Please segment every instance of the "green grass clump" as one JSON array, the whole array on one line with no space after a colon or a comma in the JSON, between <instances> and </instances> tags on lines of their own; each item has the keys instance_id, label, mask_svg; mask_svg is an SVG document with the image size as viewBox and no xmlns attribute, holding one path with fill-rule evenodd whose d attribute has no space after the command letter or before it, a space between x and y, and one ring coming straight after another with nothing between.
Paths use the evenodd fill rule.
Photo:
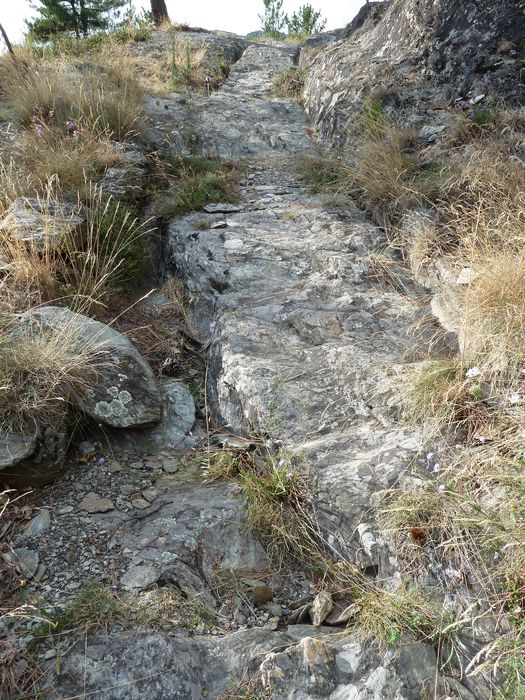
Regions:
<instances>
[{"instance_id":1,"label":"green grass clump","mask_svg":"<svg viewBox=\"0 0 525 700\"><path fill-rule=\"evenodd\" d=\"M230 164L215 158L208 158L197 156L171 158L167 160L165 165L171 185L169 192L170 198L161 197L161 207L163 215L167 216L180 214L201 209L206 203L231 202L238 201L239 196L236 184L236 169Z\"/></svg>"}]
</instances>

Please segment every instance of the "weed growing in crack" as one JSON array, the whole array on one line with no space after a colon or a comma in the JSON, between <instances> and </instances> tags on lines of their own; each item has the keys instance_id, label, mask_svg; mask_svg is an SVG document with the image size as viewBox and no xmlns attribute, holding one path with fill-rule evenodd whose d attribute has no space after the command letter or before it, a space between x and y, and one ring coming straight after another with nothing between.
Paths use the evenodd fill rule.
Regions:
<instances>
[{"instance_id":1,"label":"weed growing in crack","mask_svg":"<svg viewBox=\"0 0 525 700\"><path fill-rule=\"evenodd\" d=\"M272 95L277 98L293 99L302 104L303 98L304 82L305 72L297 68L291 68L275 78L272 85Z\"/></svg>"}]
</instances>

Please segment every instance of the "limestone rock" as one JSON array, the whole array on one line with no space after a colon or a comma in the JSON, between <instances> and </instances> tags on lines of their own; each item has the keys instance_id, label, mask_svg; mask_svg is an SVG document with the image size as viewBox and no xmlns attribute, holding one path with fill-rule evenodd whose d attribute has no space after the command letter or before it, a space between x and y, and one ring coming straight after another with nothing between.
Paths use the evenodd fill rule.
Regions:
<instances>
[{"instance_id":1,"label":"limestone rock","mask_svg":"<svg viewBox=\"0 0 525 700\"><path fill-rule=\"evenodd\" d=\"M77 205L33 198L16 198L0 221L0 231L14 231L22 241L34 244L39 250L60 248L61 239L77 230L86 220L85 210Z\"/></svg>"},{"instance_id":2,"label":"limestone rock","mask_svg":"<svg viewBox=\"0 0 525 700\"><path fill-rule=\"evenodd\" d=\"M96 380L84 389L78 391L75 399L79 408L89 416L110 426L123 428L133 426L138 426L158 422L161 417L161 397L152 369L126 337L106 325L64 308L48 306L28 311L20 316L21 323L56 331L67 327L70 331L70 339L72 351L90 348L95 355Z\"/></svg>"}]
</instances>

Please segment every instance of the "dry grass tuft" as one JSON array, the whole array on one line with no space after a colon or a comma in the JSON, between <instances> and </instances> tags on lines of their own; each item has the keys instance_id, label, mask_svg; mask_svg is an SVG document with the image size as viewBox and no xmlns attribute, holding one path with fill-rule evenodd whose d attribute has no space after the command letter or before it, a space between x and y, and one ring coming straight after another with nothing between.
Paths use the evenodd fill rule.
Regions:
<instances>
[{"instance_id":1,"label":"dry grass tuft","mask_svg":"<svg viewBox=\"0 0 525 700\"><path fill-rule=\"evenodd\" d=\"M105 195L99 186L86 183L86 223L76 229L63 231L58 242L51 233L55 226L50 226L50 234L41 242L23 241L14 229L4 228L0 233L0 248L3 258L9 267L0 280L0 289L3 293L0 308L3 312L22 311L32 306L53 301L65 302L72 309L80 313L91 312L104 305L110 294L123 286L140 272L147 250L144 239L148 231L145 224L139 224L133 210ZM46 196L40 200L44 211L53 212L53 204L62 201L61 188L55 180L48 183ZM60 229L60 219L55 227Z\"/></svg>"},{"instance_id":2,"label":"dry grass tuft","mask_svg":"<svg viewBox=\"0 0 525 700\"><path fill-rule=\"evenodd\" d=\"M173 37L172 48L171 80L173 89L178 90L189 87L194 87L203 88L206 75L208 55L208 49L205 44L197 45L187 40L184 40L178 37Z\"/></svg>"},{"instance_id":3,"label":"dry grass tuft","mask_svg":"<svg viewBox=\"0 0 525 700\"><path fill-rule=\"evenodd\" d=\"M84 389L96 378L97 372L106 360L102 349L95 344L80 345L75 329L67 327L52 331L45 330L34 324L29 323L22 326L4 321L0 330L0 425L3 430L16 433L35 432L42 423L60 430L63 426L67 407L73 403L73 398L80 389Z\"/></svg>"}]
</instances>

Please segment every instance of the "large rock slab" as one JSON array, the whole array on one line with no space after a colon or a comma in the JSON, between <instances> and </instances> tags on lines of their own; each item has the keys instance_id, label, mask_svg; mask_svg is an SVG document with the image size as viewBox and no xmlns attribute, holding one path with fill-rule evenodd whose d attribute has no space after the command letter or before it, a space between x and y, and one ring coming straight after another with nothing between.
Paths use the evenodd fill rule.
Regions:
<instances>
[{"instance_id":1,"label":"large rock slab","mask_svg":"<svg viewBox=\"0 0 525 700\"><path fill-rule=\"evenodd\" d=\"M245 630L222 638L176 635L123 633L89 638L84 646L76 645L62 657L58 674L49 673L50 700L82 694L102 694L106 700L199 700L203 698L218 699L229 691L228 698L245 697L252 677L262 683L264 696L276 700L420 700L431 693L460 700L475 700L475 696L456 679L443 677L436 669L436 654L430 646L405 639L400 651L389 650L382 659L373 649L363 645L353 637L336 637L313 633L297 640L292 627L285 631L273 632L259 628Z\"/></svg>"},{"instance_id":2,"label":"large rock slab","mask_svg":"<svg viewBox=\"0 0 525 700\"><path fill-rule=\"evenodd\" d=\"M49 306L31 310L21 315L20 323L55 332L63 332L68 329L67 338L73 352L85 352L87 348L93 351L96 371L96 378L85 388L79 390L74 399L79 408L89 416L110 426L122 428L151 424L159 421L162 415L161 396L151 367L126 337L106 325L61 307Z\"/></svg>"},{"instance_id":3,"label":"large rock slab","mask_svg":"<svg viewBox=\"0 0 525 700\"><path fill-rule=\"evenodd\" d=\"M256 668L261 654L293 640L285 634L259 630L244 631L221 639L157 634L119 634L95 637L89 640L84 651L74 649L65 656L58 675L49 674L50 700L85 694L101 695L106 700L199 700L203 698L215 698L242 680L244 672Z\"/></svg>"},{"instance_id":4,"label":"large rock slab","mask_svg":"<svg viewBox=\"0 0 525 700\"><path fill-rule=\"evenodd\" d=\"M38 250L54 249L59 247L64 238L74 232L84 223L86 216L84 208L78 205L60 202L47 199L25 198L18 198L13 201L0 222L0 231L9 231L17 235L20 240L29 244L33 244Z\"/></svg>"}]
</instances>

